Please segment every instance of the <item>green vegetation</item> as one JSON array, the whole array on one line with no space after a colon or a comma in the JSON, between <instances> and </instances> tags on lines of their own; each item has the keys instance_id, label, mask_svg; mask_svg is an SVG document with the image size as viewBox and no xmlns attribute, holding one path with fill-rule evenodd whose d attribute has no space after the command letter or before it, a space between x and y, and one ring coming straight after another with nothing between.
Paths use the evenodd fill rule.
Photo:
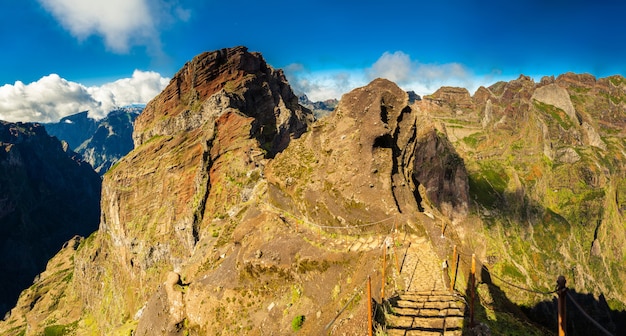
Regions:
<instances>
[{"instance_id":1,"label":"green vegetation","mask_svg":"<svg viewBox=\"0 0 626 336\"><path fill-rule=\"evenodd\" d=\"M486 137L484 133L480 132L476 133L474 133L462 139L462 141L470 147L475 149L478 145L478 144L485 140Z\"/></svg>"},{"instance_id":2,"label":"green vegetation","mask_svg":"<svg viewBox=\"0 0 626 336\"><path fill-rule=\"evenodd\" d=\"M478 172L469 172L469 178L470 196L480 204L486 207L491 208L496 207L503 198L508 184L509 178L503 167L496 162L488 162L481 164Z\"/></svg>"},{"instance_id":3,"label":"green vegetation","mask_svg":"<svg viewBox=\"0 0 626 336\"><path fill-rule=\"evenodd\" d=\"M600 92L600 95L611 101L613 104L618 105L623 101L622 97L603 92Z\"/></svg>"},{"instance_id":4,"label":"green vegetation","mask_svg":"<svg viewBox=\"0 0 626 336\"><path fill-rule=\"evenodd\" d=\"M71 335L75 331L78 324L78 321L73 322L73 323L65 325L53 325L45 327L44 332L44 336L56 336Z\"/></svg>"},{"instance_id":5,"label":"green vegetation","mask_svg":"<svg viewBox=\"0 0 626 336\"><path fill-rule=\"evenodd\" d=\"M626 83L626 78L623 77L618 75L614 75L616 76L612 76L608 77L609 80L613 85L617 86L621 86L622 84Z\"/></svg>"},{"instance_id":6,"label":"green vegetation","mask_svg":"<svg viewBox=\"0 0 626 336\"><path fill-rule=\"evenodd\" d=\"M292 329L295 332L299 331L302 327L303 324L305 320L305 316L303 315L299 315L293 318L291 323Z\"/></svg>"},{"instance_id":7,"label":"green vegetation","mask_svg":"<svg viewBox=\"0 0 626 336\"><path fill-rule=\"evenodd\" d=\"M302 295L302 290L300 286L296 285L292 285L291 288L291 303L293 304L297 303L300 299Z\"/></svg>"},{"instance_id":8,"label":"green vegetation","mask_svg":"<svg viewBox=\"0 0 626 336\"><path fill-rule=\"evenodd\" d=\"M563 129L567 130L573 126L572 122L569 118L565 111L552 105L546 104L535 100L534 105L538 110L550 117L558 123Z\"/></svg>"}]
</instances>

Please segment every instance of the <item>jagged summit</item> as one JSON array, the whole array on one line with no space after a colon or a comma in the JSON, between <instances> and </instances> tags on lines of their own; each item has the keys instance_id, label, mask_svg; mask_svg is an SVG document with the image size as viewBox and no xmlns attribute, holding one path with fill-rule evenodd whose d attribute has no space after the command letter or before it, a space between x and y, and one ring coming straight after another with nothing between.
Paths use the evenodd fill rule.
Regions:
<instances>
[{"instance_id":1,"label":"jagged summit","mask_svg":"<svg viewBox=\"0 0 626 336\"><path fill-rule=\"evenodd\" d=\"M215 120L228 111L236 110L243 115L256 119L250 132L271 155L285 148L291 137L297 137L305 131L312 118L310 111L300 106L286 79L282 70L276 70L267 65L260 53L250 52L244 47L236 47L200 54L186 64L172 79L166 88L146 106L145 110L135 123L134 142L137 147L153 136L171 135L181 131L191 131L209 120Z\"/></svg>"},{"instance_id":2,"label":"jagged summit","mask_svg":"<svg viewBox=\"0 0 626 336\"><path fill-rule=\"evenodd\" d=\"M268 165L268 178L294 199L299 211L325 225L351 226L395 216L401 221L413 220L416 213L433 206L451 219L462 219L467 213L468 202L467 177L462 161L456 155L454 149L434 123L425 119L415 105L409 105L409 95L390 80L376 79L367 85L353 90L343 96L334 112L315 124L311 130ZM352 204L352 208L336 207L336 204ZM335 192L331 193L324 191L329 184ZM422 202L422 198L430 198L429 202ZM426 164L430 169L422 169Z\"/></svg>"}]
</instances>

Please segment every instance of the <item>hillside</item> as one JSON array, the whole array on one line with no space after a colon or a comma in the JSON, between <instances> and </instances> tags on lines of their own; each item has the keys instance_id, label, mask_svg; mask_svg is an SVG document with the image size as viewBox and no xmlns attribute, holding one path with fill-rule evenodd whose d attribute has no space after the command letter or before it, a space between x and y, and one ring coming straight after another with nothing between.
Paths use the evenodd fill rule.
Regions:
<instances>
[{"instance_id":1,"label":"hillside","mask_svg":"<svg viewBox=\"0 0 626 336\"><path fill-rule=\"evenodd\" d=\"M556 331L552 296L523 291L508 284L537 291L551 291L558 275L566 275L571 292L610 331L621 330L626 299L626 262L624 219L626 208L626 80L619 76L599 80L587 75L567 74L536 83L526 77L481 88L472 96L464 89L446 87L417 100L391 82L380 78L343 96L332 113L314 122L312 112L299 104L281 70L272 69L259 54L240 47L204 53L187 63L135 121L134 149L103 177L100 230L84 240L74 239L50 263L35 285L24 292L10 316L0 323L0 332L29 336L47 331L68 334L145 335L296 334L364 335L367 322L366 280L371 276L379 330L394 328L393 310L380 305L417 302L423 290L444 291L452 274L440 272L442 260L450 261L454 244L462 254L457 288L463 295L468 286L468 255L475 254L479 264L478 283L479 308L475 319L495 334L540 335ZM571 318L574 336L598 332L582 318ZM458 317L464 334L472 333L465 311Z\"/></svg>"}]
</instances>

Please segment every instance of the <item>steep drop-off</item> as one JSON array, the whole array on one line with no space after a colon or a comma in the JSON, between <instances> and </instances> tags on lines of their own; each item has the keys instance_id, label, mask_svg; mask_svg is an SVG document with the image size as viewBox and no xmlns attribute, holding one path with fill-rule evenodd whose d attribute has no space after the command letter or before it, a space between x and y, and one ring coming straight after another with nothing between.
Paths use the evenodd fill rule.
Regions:
<instances>
[{"instance_id":1,"label":"steep drop-off","mask_svg":"<svg viewBox=\"0 0 626 336\"><path fill-rule=\"evenodd\" d=\"M75 235L87 235L97 229L99 219L100 179L87 163L79 159L77 154L69 151L56 139L48 135L40 124L0 122L0 269L2 270L0 280L0 314L4 315L15 303L20 292L32 284L35 276L43 271L48 260L59 251L63 244Z\"/></svg>"}]
</instances>

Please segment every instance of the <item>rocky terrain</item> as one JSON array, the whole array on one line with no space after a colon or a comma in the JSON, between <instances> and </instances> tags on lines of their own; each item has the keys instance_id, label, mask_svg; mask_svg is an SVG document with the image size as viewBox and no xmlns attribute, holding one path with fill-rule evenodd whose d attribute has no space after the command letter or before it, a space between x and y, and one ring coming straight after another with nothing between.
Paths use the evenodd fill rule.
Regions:
<instances>
[{"instance_id":1,"label":"rocky terrain","mask_svg":"<svg viewBox=\"0 0 626 336\"><path fill-rule=\"evenodd\" d=\"M568 74L535 82L527 77L480 88L473 96L464 89L445 87L421 99L380 78L343 96L333 111L315 122L311 111L298 103L282 72L267 65L261 55L240 47L201 54L186 64L135 121L134 149L104 175L100 229L86 239L72 239L51 261L33 286L22 293L16 306L0 325L0 333L34 336L43 333L90 335L212 335L365 334L367 322L366 279L372 278L378 331L433 330L406 322L399 312L417 314L415 309L398 309L424 300L412 290L432 291L442 304L454 304L451 319L471 333L459 296L443 295L452 274L439 272L443 260L450 260L453 243L463 253L456 290L468 294L467 255L475 254L479 263L477 320L494 334L541 335L556 331L552 297L519 290L508 283L537 291L551 291L558 275L565 274L572 292L587 295L583 303L601 323L613 331L620 330L626 300L624 235L626 140L626 79L619 77L596 79L591 76ZM596 332L579 318L571 327L579 336ZM396 310L385 308L387 298Z\"/></svg>"},{"instance_id":2,"label":"rocky terrain","mask_svg":"<svg viewBox=\"0 0 626 336\"><path fill-rule=\"evenodd\" d=\"M136 106L130 106L111 111L105 118L98 120L89 117L87 111L62 118L59 122L55 123L44 124L48 133L68 143L72 150L80 154L85 161L92 165L95 171L102 175L124 156L133 149L132 133L134 120L142 111L144 107Z\"/></svg>"},{"instance_id":3,"label":"rocky terrain","mask_svg":"<svg viewBox=\"0 0 626 336\"><path fill-rule=\"evenodd\" d=\"M0 314L4 315L10 308L14 306L20 292L32 284L35 277L45 269L47 261L59 251L64 243L75 235L88 235L97 229L100 215L100 179L87 163L81 160L78 155L62 145L58 140L48 135L40 124L0 122L0 268L2 272L0 278Z\"/></svg>"}]
</instances>

